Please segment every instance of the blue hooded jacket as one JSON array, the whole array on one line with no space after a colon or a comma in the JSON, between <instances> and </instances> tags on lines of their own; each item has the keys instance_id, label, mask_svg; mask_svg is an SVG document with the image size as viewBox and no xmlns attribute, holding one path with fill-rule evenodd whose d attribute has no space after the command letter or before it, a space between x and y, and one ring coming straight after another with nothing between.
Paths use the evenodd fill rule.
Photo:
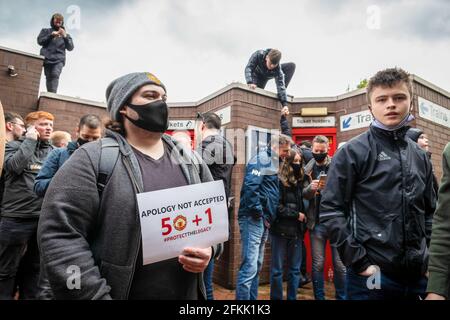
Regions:
<instances>
[{"instance_id":1,"label":"blue hooded jacket","mask_svg":"<svg viewBox=\"0 0 450 320\"><path fill-rule=\"evenodd\" d=\"M37 176L34 183L34 192L39 196L43 198L45 194L52 179L58 170L69 158L72 154L78 147L77 142L70 141L66 148L57 148L51 151L48 156Z\"/></svg>"},{"instance_id":2,"label":"blue hooded jacket","mask_svg":"<svg viewBox=\"0 0 450 320\"><path fill-rule=\"evenodd\" d=\"M246 167L246 171L240 195L240 201L239 216L252 216L256 218L263 218L270 223L275 220L279 197L277 154L272 156L270 152L265 151L258 154L250 160Z\"/></svg>"}]
</instances>

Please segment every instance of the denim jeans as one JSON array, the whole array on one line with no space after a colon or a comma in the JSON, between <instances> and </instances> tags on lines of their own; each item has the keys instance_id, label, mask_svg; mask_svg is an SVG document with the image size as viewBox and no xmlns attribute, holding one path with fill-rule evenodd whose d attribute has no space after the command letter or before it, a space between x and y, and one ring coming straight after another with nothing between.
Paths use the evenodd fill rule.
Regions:
<instances>
[{"instance_id":1,"label":"denim jeans","mask_svg":"<svg viewBox=\"0 0 450 320\"><path fill-rule=\"evenodd\" d=\"M349 267L347 277L348 299L351 300L418 300L426 298L426 288L428 279L424 276L419 279L412 281L396 279L392 276L388 276L381 271L378 278L379 279L378 288L374 287L376 277L370 280L368 285L368 277L357 274ZM369 289L370 286L373 289Z\"/></svg>"},{"instance_id":2,"label":"denim jeans","mask_svg":"<svg viewBox=\"0 0 450 320\"><path fill-rule=\"evenodd\" d=\"M264 250L268 235L268 231L262 218L256 219L250 216L240 216L238 219L241 237L241 262L237 278L236 295L236 300L256 300L258 295L259 277L259 273L262 267L264 255Z\"/></svg>"},{"instance_id":3,"label":"denim jeans","mask_svg":"<svg viewBox=\"0 0 450 320\"><path fill-rule=\"evenodd\" d=\"M288 274L287 275L287 300L296 300L298 287L300 282L300 270L302 258L302 239L289 239L279 236L271 234L271 255L270 294L271 300L282 300L283 296L283 289L282 285L283 281L283 267L285 259L287 259Z\"/></svg>"},{"instance_id":4,"label":"denim jeans","mask_svg":"<svg viewBox=\"0 0 450 320\"><path fill-rule=\"evenodd\" d=\"M314 294L316 300L325 300L324 287L324 269L326 242L327 244L328 236L327 231L323 225L317 224L310 233L312 256L312 274ZM332 255L334 274L335 296L337 300L346 300L346 268L342 262L336 248L331 247Z\"/></svg>"},{"instance_id":5,"label":"denim jeans","mask_svg":"<svg viewBox=\"0 0 450 320\"><path fill-rule=\"evenodd\" d=\"M38 219L22 219L3 217L0 220L0 300L4 300L13 299L16 291L16 286L19 285L19 298L29 300L37 298L38 294L39 263L40 263L36 232L37 232Z\"/></svg>"},{"instance_id":6,"label":"denim jeans","mask_svg":"<svg viewBox=\"0 0 450 320\"><path fill-rule=\"evenodd\" d=\"M208 265L203 274L206 291L207 300L214 300L213 289L213 280L212 282L214 267L214 260L212 257Z\"/></svg>"}]
</instances>

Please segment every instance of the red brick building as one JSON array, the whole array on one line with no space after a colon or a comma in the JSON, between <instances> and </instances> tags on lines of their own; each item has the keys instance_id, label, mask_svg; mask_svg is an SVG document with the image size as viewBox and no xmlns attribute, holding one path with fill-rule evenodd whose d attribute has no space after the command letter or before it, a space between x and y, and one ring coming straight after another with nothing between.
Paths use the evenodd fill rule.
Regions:
<instances>
[{"instance_id":1,"label":"red brick building","mask_svg":"<svg viewBox=\"0 0 450 320\"><path fill-rule=\"evenodd\" d=\"M255 137L263 137L268 129L279 129L280 106L276 94L261 89L249 90L245 84L233 83L197 102L181 103L169 103L170 108L171 130L188 130L193 137L194 124L197 112L217 111L223 120L224 132L229 140L233 140L239 163L234 168L232 182L232 192L235 197L235 206L234 215L231 221L231 234L224 253L217 264L214 277L215 282L227 288L235 287L240 258L240 238L237 217L240 191L244 173L245 163L251 150L256 144ZM38 98L38 91L43 61L41 57L0 47L0 98L6 111L16 111L24 116L29 112L37 110L49 111L55 115L55 129L68 131L73 133L81 114L94 113L106 118L106 104L48 93L42 93ZM293 128L293 137L297 142L306 139L310 139L319 133L330 137L332 154L341 142L345 142L366 130L371 120L367 107L365 88L334 97L300 98L290 97L289 105L291 113L290 123ZM441 158L442 150L450 138L450 93L414 75L413 113L417 119L412 125L421 128L428 134L433 155L432 160L438 178L442 175ZM267 247L261 282L268 282L270 251ZM8 76L7 69L8 64L14 64L18 73L18 77L12 78Z\"/></svg>"}]
</instances>

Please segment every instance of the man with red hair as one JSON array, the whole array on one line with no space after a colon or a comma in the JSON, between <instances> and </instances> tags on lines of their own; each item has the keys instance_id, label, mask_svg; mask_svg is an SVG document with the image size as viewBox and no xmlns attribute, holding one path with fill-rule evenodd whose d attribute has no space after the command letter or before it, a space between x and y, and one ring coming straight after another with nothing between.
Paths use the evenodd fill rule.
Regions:
<instances>
[{"instance_id":1,"label":"man with red hair","mask_svg":"<svg viewBox=\"0 0 450 320\"><path fill-rule=\"evenodd\" d=\"M49 142L53 127L54 116L48 112L38 111L27 114L25 121L27 128L25 136L16 141L8 142L5 149L4 171L5 175L5 187L2 200L0 224L0 299L12 299L15 292L16 283L19 287L19 298L24 299L35 299L38 294L39 262L39 254L36 235L38 222L42 201L33 191L34 180L48 154L53 148ZM16 280L16 275L20 265L21 277Z\"/></svg>"}]
</instances>

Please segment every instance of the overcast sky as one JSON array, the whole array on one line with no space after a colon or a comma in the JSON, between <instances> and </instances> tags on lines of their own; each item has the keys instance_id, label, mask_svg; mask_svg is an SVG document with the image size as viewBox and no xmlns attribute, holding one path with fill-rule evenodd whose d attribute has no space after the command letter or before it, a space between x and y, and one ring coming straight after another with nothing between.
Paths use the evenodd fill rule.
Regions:
<instances>
[{"instance_id":1,"label":"overcast sky","mask_svg":"<svg viewBox=\"0 0 450 320\"><path fill-rule=\"evenodd\" d=\"M348 87L353 90L361 79L369 77L379 70L388 67L399 66L450 92L450 0L371 0L177 0L142 0L124 1L98 0L94 1L80 0L0 0L0 46L38 54L40 49L35 40L41 28L49 26L50 16L56 11L64 14L68 31L74 38L75 49L67 54L67 63L61 77L59 93L103 102L106 86L114 79L126 73L137 71L150 71L159 77L168 89L169 102L195 102L234 81L245 82L244 69L250 55L258 49L273 47L283 51L282 62L296 62L297 69L287 93L296 97L331 96L345 93ZM42 76L41 91L45 91L44 76ZM266 89L275 90L273 80Z\"/></svg>"}]
</instances>

